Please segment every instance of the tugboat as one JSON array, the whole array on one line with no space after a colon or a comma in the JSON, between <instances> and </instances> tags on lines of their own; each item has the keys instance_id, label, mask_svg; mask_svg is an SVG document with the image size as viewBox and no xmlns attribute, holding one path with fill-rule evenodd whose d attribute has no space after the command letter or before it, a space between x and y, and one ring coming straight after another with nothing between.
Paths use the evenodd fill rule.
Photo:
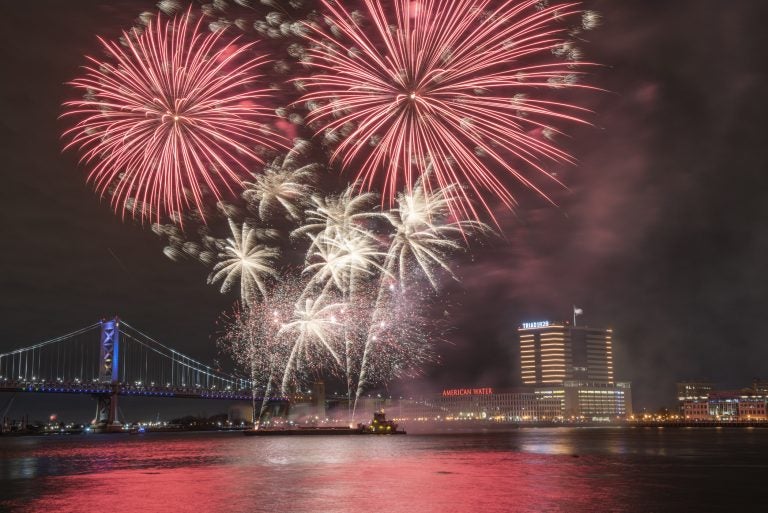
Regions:
<instances>
[{"instance_id":1,"label":"tugboat","mask_svg":"<svg viewBox=\"0 0 768 513\"><path fill-rule=\"evenodd\" d=\"M403 430L398 430L398 425L393 421L387 420L384 412L375 412L372 423L367 424L360 423L355 427L303 426L284 428L262 428L245 430L243 433L247 436L283 436L328 435L403 435L407 433Z\"/></svg>"},{"instance_id":2,"label":"tugboat","mask_svg":"<svg viewBox=\"0 0 768 513\"><path fill-rule=\"evenodd\" d=\"M406 435L406 430L398 430L398 424L391 420L387 420L384 411L374 412L373 422L367 426L360 424L358 425L361 431L361 434L384 435Z\"/></svg>"}]
</instances>

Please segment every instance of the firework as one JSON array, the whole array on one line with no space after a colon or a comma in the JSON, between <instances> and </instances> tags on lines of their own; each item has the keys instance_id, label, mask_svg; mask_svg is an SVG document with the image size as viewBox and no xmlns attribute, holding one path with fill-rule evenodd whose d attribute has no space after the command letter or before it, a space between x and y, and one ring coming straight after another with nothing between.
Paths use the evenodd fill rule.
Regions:
<instances>
[{"instance_id":1,"label":"firework","mask_svg":"<svg viewBox=\"0 0 768 513\"><path fill-rule=\"evenodd\" d=\"M309 236L312 240L312 235L323 234L323 239L314 238L313 240L332 240L358 230L366 223L381 217L381 214L371 209L378 197L372 193L359 193L357 184L351 184L341 194L328 196L313 195L311 199L312 207L306 210L304 224L292 232L293 237Z\"/></svg>"},{"instance_id":2,"label":"firework","mask_svg":"<svg viewBox=\"0 0 768 513\"><path fill-rule=\"evenodd\" d=\"M218 256L219 260L208 279L209 283L223 281L221 291L223 293L231 289L234 283L239 280L241 293L240 298L245 305L249 305L258 292L263 296L267 295L267 280L279 278L279 274L274 267L274 261L280 253L277 249L260 244L259 230L253 228L244 223L239 227L230 218L229 225L232 234L232 238L227 239L222 251Z\"/></svg>"},{"instance_id":3,"label":"firework","mask_svg":"<svg viewBox=\"0 0 768 513\"><path fill-rule=\"evenodd\" d=\"M359 278L371 276L378 270L383 270L380 263L385 254L380 251L372 233L362 229L358 229L330 239L324 234L312 237L311 252L308 257L308 263L304 268L304 273L311 275L310 285L321 284L327 289L328 285L333 284L344 296L352 293Z\"/></svg>"},{"instance_id":4,"label":"firework","mask_svg":"<svg viewBox=\"0 0 768 513\"><path fill-rule=\"evenodd\" d=\"M268 399L280 390L280 379L287 363L291 347L278 336L283 323L291 318L297 295L295 286L290 282L282 282L273 288L268 296L252 302L244 309L236 308L233 313L224 317L224 331L218 342L220 347L234 358L236 364L248 373L254 386L254 400L259 391L263 398L258 419L263 413Z\"/></svg>"},{"instance_id":5,"label":"firework","mask_svg":"<svg viewBox=\"0 0 768 513\"><path fill-rule=\"evenodd\" d=\"M255 86L260 77L258 71L267 62L264 57L253 55L252 43L240 44L237 38L225 42L221 32L203 34L186 13L169 21L148 19L146 28L124 33L122 41L125 45L100 39L107 56L106 60L90 59L84 76L70 83L85 94L82 100L66 102L64 116L80 118L74 126L63 134L71 140L65 148L77 147L83 152L82 161L93 166L87 178L101 194L110 192L115 209L128 203L134 216L160 218L162 213L181 218L183 212L191 208L203 212L203 197L209 190L217 200L241 185L250 164L262 162L261 149L282 146L281 138L262 123L272 115L264 105L269 93ZM176 2L163 2L168 9Z\"/></svg>"},{"instance_id":6,"label":"firework","mask_svg":"<svg viewBox=\"0 0 768 513\"><path fill-rule=\"evenodd\" d=\"M544 195L530 171L556 181L541 164L544 160L571 161L570 156L537 134L556 134L558 121L579 122L583 108L550 99L552 90L575 87L581 63L578 51L567 41L568 29L563 22L580 14L577 4L549 5L539 0L502 1L478 0L438 1L392 0L390 9L377 0L363 0L364 12L346 10L338 1L322 0L327 29L318 23L310 24L308 56L313 73L296 81L308 91L300 101L312 105L307 121L332 140L340 140L331 156L345 168L355 167L363 188L381 184L385 200L394 201L398 190L410 189L421 174L431 169L440 188L457 182L460 201L449 204L452 214L470 218L480 218L471 200L477 200L494 219L489 193L511 208L515 202L507 183L508 176Z\"/></svg>"},{"instance_id":7,"label":"firework","mask_svg":"<svg viewBox=\"0 0 768 513\"><path fill-rule=\"evenodd\" d=\"M330 355L337 366L342 366L342 358L339 354L340 350L337 346L341 327L337 317L345 311L343 303L330 300L327 295L315 298L300 298L295 305L292 319L284 323L278 333L278 337L290 338L292 347L284 371L281 389L283 393L287 393L291 377L300 372L307 367L318 367L326 360L325 356Z\"/></svg>"},{"instance_id":8,"label":"firework","mask_svg":"<svg viewBox=\"0 0 768 513\"><path fill-rule=\"evenodd\" d=\"M432 186L429 194L427 184L431 174L428 172L419 178L412 190L398 193L395 207L385 214L394 231L392 235L384 266L387 272L393 276L398 276L402 287L409 282L408 277L413 274L414 267L422 272L433 288L437 289L437 272L440 268L456 280L448 262L449 257L463 248L459 241L473 232L488 232L491 228L481 222L468 220L451 221L450 209L459 189L455 184L444 187Z\"/></svg>"},{"instance_id":9,"label":"firework","mask_svg":"<svg viewBox=\"0 0 768 513\"><path fill-rule=\"evenodd\" d=\"M242 308L231 315L222 342L266 396L274 392L287 393L322 374L335 376L346 383L351 415L363 391L397 377L418 374L421 364L432 358L435 321L426 322L420 315L434 297L418 286L422 273L434 288L440 268L450 273L450 258L480 223L453 220L447 207L457 187L435 188L429 197L424 193L427 175L417 182L411 192L399 194L397 208L382 213L375 193L357 193L354 185L335 195L313 195L305 211L298 214L303 224L293 232L305 246L305 262L297 269L289 267L278 273L275 267L278 251L261 243L267 237L277 238L275 231L256 228L254 219L227 220L231 236L225 239L215 236L217 225L202 226L200 242L190 242L176 225L153 225L153 230L169 239L168 252L172 258L191 257L201 260L218 255L208 282L222 282L222 293L239 285ZM249 209L222 206L221 213L241 215ZM253 198L251 208L259 204Z\"/></svg>"},{"instance_id":10,"label":"firework","mask_svg":"<svg viewBox=\"0 0 768 513\"><path fill-rule=\"evenodd\" d=\"M265 167L263 173L253 174L254 182L245 182L246 189L243 193L243 197L251 204L261 220L265 221L282 211L289 220L298 220L304 207L308 202L317 170L320 166L315 163L301 164L299 157L308 143L299 140L292 150L284 155L275 157L271 163Z\"/></svg>"},{"instance_id":11,"label":"firework","mask_svg":"<svg viewBox=\"0 0 768 513\"><path fill-rule=\"evenodd\" d=\"M357 323L360 338L366 343L361 345L356 356L358 368L357 381L353 410L357 408L357 402L365 390L377 384L386 383L395 378L418 375L424 363L434 359L434 344L432 339L440 332L439 321L433 320L427 321L421 314L423 306L423 299L400 291L386 289L390 292L383 298L377 293L370 292L362 302L367 304L367 317L364 323Z\"/></svg>"}]
</instances>

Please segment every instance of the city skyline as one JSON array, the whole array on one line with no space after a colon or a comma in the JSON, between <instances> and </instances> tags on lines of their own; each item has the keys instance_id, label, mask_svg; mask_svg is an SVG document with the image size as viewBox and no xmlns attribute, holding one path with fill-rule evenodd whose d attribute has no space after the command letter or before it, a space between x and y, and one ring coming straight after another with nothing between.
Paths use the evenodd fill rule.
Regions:
<instances>
[{"instance_id":1,"label":"city skyline","mask_svg":"<svg viewBox=\"0 0 768 513\"><path fill-rule=\"evenodd\" d=\"M588 5L606 15L604 26L590 35L589 55L604 66L592 71L592 82L610 92L589 97L595 127L576 127L566 143L581 161L577 169L558 169L572 190L556 194L557 208L523 194L518 214L501 217L507 240L492 240L473 248L474 258L458 258L462 284L445 283L444 294L452 300L447 312L456 326L441 346L441 365L431 367L428 383L439 389L447 382L512 384L507 365L497 365L499 359L515 364L508 346L519 321L567 316L573 302L584 309L584 322L615 327L615 373L632 383L638 409L671 401L670 385L687 376L703 376L730 386L764 374L765 350L758 338L760 313L768 293L761 279L761 255L767 239L761 224L764 151L759 143L761 117L752 102L761 100L752 52L760 39L746 30L733 34L718 24L721 18L746 27L756 23L752 5L692 9L693 2L670 7L663 23L648 2L609 3L598 1ZM96 47L95 33L116 36L120 28L132 22L140 2L104 4L94 1L66 7L52 3L44 9L19 5L4 16L3 57L15 71L15 79L3 84L6 176L3 239L13 248L2 255L3 352L117 314L144 327L160 340L181 340L182 349L206 362L218 358L213 339L220 313L229 308L232 299L207 286L192 262L174 263L162 257L163 242L139 224L122 221L81 182L75 154L60 154L62 123L53 123L69 94L63 84L77 73L81 57ZM691 67L683 67L662 49L671 46L682 48ZM23 28L30 17L49 30L32 35ZM666 22L696 17L685 29L670 31ZM744 179L732 179L722 170L735 162ZM704 31L716 44L706 50L696 42ZM699 69L712 69L712 84L700 84ZM742 366L721 365L730 358L740 359ZM711 103L713 93L730 101Z\"/></svg>"}]
</instances>

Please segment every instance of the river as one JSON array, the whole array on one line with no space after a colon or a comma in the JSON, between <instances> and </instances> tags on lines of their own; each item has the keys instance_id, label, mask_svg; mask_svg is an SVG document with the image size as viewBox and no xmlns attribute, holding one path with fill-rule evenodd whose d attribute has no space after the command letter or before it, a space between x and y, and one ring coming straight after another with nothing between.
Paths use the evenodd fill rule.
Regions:
<instances>
[{"instance_id":1,"label":"river","mask_svg":"<svg viewBox=\"0 0 768 513\"><path fill-rule=\"evenodd\" d=\"M503 433L331 437L245 437L238 433L156 433L140 435L89 435L0 438L0 510L15 512L67 512L104 511L110 513L161 512L358 512L362 513L541 512L586 513L621 512L640 513L733 511L749 504L762 509L765 480L768 476L768 429L665 428L526 428Z\"/></svg>"}]
</instances>

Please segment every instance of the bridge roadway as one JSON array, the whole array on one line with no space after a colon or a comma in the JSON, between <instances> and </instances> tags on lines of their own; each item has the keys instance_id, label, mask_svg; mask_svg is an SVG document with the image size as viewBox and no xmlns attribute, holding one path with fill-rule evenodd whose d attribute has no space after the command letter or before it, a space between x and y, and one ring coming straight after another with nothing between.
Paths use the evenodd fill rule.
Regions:
<instances>
[{"instance_id":1,"label":"bridge roadway","mask_svg":"<svg viewBox=\"0 0 768 513\"><path fill-rule=\"evenodd\" d=\"M201 387L164 387L139 385L99 383L61 382L41 382L11 381L3 378L0 382L0 392L87 394L92 395L111 395L115 393L121 396L135 396L173 398L212 399L225 400L252 401L254 398L251 391L246 389L239 390L223 389L225 390L208 389ZM270 402L288 401L286 398L271 398ZM257 401L263 398L257 397Z\"/></svg>"}]
</instances>

